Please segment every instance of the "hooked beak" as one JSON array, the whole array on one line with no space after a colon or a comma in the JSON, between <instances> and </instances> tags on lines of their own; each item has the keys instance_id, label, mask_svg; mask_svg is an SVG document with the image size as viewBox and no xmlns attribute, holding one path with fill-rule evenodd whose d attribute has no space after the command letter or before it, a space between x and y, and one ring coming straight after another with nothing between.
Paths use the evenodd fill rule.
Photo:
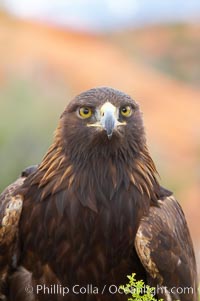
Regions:
<instances>
[{"instance_id":1,"label":"hooked beak","mask_svg":"<svg viewBox=\"0 0 200 301\"><path fill-rule=\"evenodd\" d=\"M100 122L102 126L106 132L109 140L110 139L112 138L113 131L116 125L117 121L117 111L116 107L109 102L107 102L101 107L100 111L101 117Z\"/></svg>"},{"instance_id":2,"label":"hooked beak","mask_svg":"<svg viewBox=\"0 0 200 301\"><path fill-rule=\"evenodd\" d=\"M88 124L86 125L89 127L96 127L104 129L106 131L108 139L110 140L112 138L113 132L117 127L118 126L122 125L126 125L126 122L120 122L118 121L118 117L119 111L118 113L118 108L114 106L114 105L107 101L108 102L104 103L100 109L100 115L97 122L96 123Z\"/></svg>"},{"instance_id":3,"label":"hooked beak","mask_svg":"<svg viewBox=\"0 0 200 301\"><path fill-rule=\"evenodd\" d=\"M101 108L100 110L101 120L100 118L100 123L105 131L106 131L108 139L110 140L112 137L114 129L119 125L123 125L126 123L120 123L118 120L118 111L116 107L114 105L107 101Z\"/></svg>"}]
</instances>

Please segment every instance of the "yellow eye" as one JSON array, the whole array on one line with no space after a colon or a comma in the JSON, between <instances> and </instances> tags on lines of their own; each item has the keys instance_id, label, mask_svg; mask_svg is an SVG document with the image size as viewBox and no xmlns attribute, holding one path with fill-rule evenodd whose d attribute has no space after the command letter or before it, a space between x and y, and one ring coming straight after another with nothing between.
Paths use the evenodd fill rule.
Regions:
<instances>
[{"instance_id":1,"label":"yellow eye","mask_svg":"<svg viewBox=\"0 0 200 301\"><path fill-rule=\"evenodd\" d=\"M124 117L129 117L132 113L132 108L129 106L125 106L121 108L120 111L121 115L126 116Z\"/></svg>"},{"instance_id":2,"label":"yellow eye","mask_svg":"<svg viewBox=\"0 0 200 301\"><path fill-rule=\"evenodd\" d=\"M81 118L87 118L91 117L92 113L92 109L88 107L81 107L79 110L79 114Z\"/></svg>"}]
</instances>

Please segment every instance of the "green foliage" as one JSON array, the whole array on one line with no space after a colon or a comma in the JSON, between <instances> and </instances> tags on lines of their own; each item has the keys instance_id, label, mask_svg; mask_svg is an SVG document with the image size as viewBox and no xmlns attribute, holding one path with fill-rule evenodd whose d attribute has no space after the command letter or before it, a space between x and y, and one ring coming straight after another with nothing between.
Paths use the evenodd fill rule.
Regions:
<instances>
[{"instance_id":1,"label":"green foliage","mask_svg":"<svg viewBox=\"0 0 200 301\"><path fill-rule=\"evenodd\" d=\"M50 85L46 88L41 83L41 88L36 81L31 79L14 78L8 81L1 89L0 94L0 110L1 114L0 125L0 161L1 165L0 172L0 194L3 189L17 178L22 170L27 166L39 163L46 152L53 139L53 133L57 125L59 117L63 109L66 105L67 101L70 97L68 91L63 91L62 87L57 89L56 85Z\"/></svg>"},{"instance_id":2,"label":"green foliage","mask_svg":"<svg viewBox=\"0 0 200 301\"><path fill-rule=\"evenodd\" d=\"M131 276L127 276L128 280L129 278L129 283L120 287L124 292L127 295L131 295L130 299L129 297L128 300L129 301L158 301L154 298L155 292L155 288L148 285L145 285L144 281L142 280L137 281L135 278L135 274L134 272ZM159 301L163 301L163 299L159 299Z\"/></svg>"}]
</instances>

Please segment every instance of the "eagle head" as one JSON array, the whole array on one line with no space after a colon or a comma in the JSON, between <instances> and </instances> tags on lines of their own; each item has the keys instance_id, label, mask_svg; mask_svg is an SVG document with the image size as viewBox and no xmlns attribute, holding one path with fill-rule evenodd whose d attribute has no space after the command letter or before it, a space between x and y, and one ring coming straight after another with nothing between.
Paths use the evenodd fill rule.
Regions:
<instances>
[{"instance_id":1,"label":"eagle head","mask_svg":"<svg viewBox=\"0 0 200 301\"><path fill-rule=\"evenodd\" d=\"M120 91L106 87L101 87L86 91L77 96L70 102L61 116L60 125L60 129L65 148L72 151L72 154L77 154L78 151L85 154L89 154L96 149L99 153L108 151L113 153L120 149L127 150L134 152L140 152L140 148L145 144L145 137L143 123L139 105L128 95Z\"/></svg>"}]
</instances>

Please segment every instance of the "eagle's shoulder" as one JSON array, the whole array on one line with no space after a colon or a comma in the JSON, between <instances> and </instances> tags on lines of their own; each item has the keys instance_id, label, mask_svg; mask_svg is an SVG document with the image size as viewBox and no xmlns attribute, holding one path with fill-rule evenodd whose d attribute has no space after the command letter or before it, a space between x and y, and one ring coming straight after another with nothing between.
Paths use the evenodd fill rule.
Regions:
<instances>
[{"instance_id":1,"label":"eagle's shoulder","mask_svg":"<svg viewBox=\"0 0 200 301\"><path fill-rule=\"evenodd\" d=\"M21 213L23 204L23 196L17 193L19 189L23 184L26 178L31 174L37 169L37 165L28 167L21 172L21 176L15 181L7 187L5 189L1 194L0 197L0 245L8 245L13 241L16 234Z\"/></svg>"},{"instance_id":2,"label":"eagle's shoulder","mask_svg":"<svg viewBox=\"0 0 200 301\"><path fill-rule=\"evenodd\" d=\"M22 171L21 176L15 181L7 187L5 189L0 196L0 297L1 299L3 289L8 273L10 266L14 264L15 258L16 244L18 232L18 226L20 218L23 205L23 199L22 195L17 193L18 189L22 186L25 180L28 176L36 167L30 167Z\"/></svg>"},{"instance_id":3,"label":"eagle's shoulder","mask_svg":"<svg viewBox=\"0 0 200 301\"><path fill-rule=\"evenodd\" d=\"M22 208L23 201L21 195L15 195L15 191L23 184L25 178L21 177L20 178L10 185L4 190L0 196L0 244L7 244L12 240L16 230L15 228L17 227L21 212Z\"/></svg>"},{"instance_id":4,"label":"eagle's shoulder","mask_svg":"<svg viewBox=\"0 0 200 301\"><path fill-rule=\"evenodd\" d=\"M163 189L162 197L158 201L158 207L152 206L150 209L149 214L141 220L135 239L135 247L140 260L147 272L153 283L157 283L161 286L169 287L169 290L172 286L181 287L189 286L193 288L193 295L183 300L192 300L197 290L197 281L195 255L194 255L192 242L186 220L182 208L171 192L170 194L167 190ZM177 299L179 297L175 291L174 296Z\"/></svg>"}]
</instances>

